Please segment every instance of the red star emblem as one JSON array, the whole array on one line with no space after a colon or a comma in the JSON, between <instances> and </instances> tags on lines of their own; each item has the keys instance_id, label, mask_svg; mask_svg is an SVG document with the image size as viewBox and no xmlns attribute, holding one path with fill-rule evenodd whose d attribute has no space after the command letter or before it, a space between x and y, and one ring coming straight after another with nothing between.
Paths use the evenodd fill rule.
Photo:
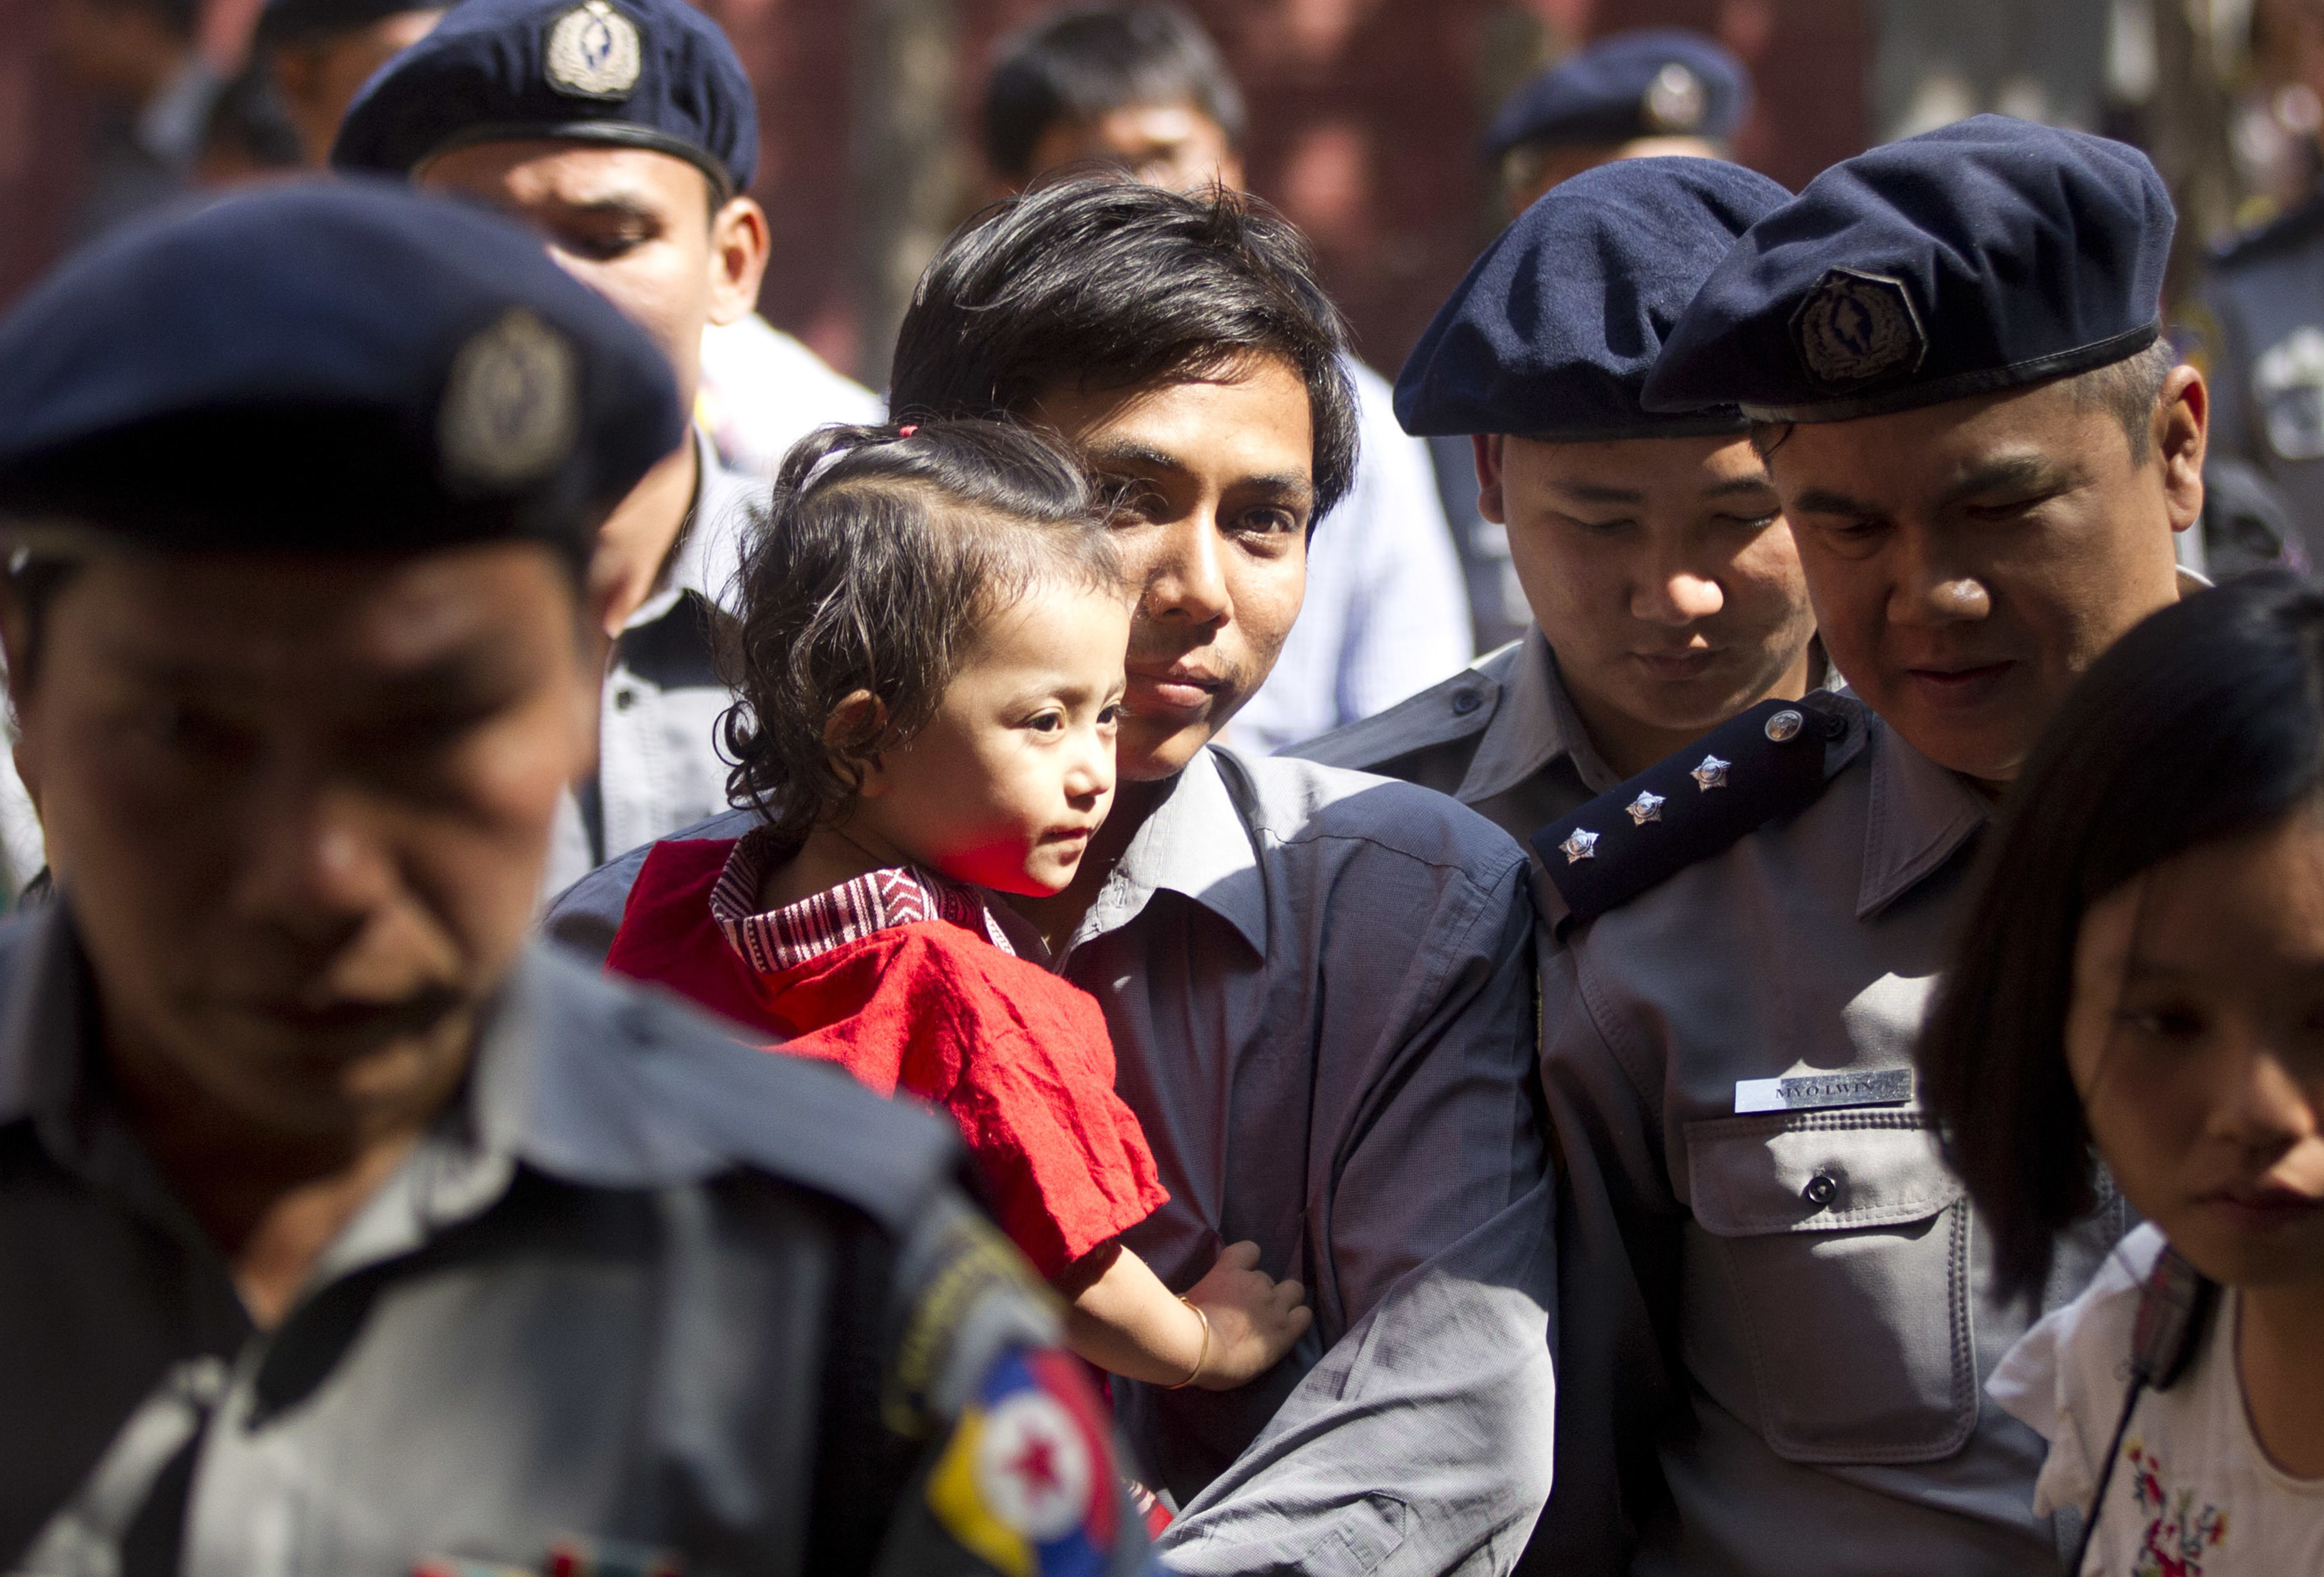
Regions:
<instances>
[{"instance_id":1,"label":"red star emblem","mask_svg":"<svg viewBox=\"0 0 2324 1577\"><path fill-rule=\"evenodd\" d=\"M1045 1497L1064 1488L1056 1463L1056 1443L1047 1435L1028 1431L1022 1449L1007 1465L1009 1471L1021 1480L1034 1497Z\"/></svg>"}]
</instances>

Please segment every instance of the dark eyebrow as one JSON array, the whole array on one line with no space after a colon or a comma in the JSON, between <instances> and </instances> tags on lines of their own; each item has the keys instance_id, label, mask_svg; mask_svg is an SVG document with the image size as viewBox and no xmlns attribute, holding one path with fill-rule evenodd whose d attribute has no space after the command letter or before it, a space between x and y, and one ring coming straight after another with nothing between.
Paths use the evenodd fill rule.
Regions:
<instances>
[{"instance_id":1,"label":"dark eyebrow","mask_svg":"<svg viewBox=\"0 0 2324 1577\"><path fill-rule=\"evenodd\" d=\"M1772 479L1763 471L1755 475L1734 477L1704 489L1702 497L1715 500L1733 497L1747 493L1773 492Z\"/></svg>"},{"instance_id":2,"label":"dark eyebrow","mask_svg":"<svg viewBox=\"0 0 2324 1577\"><path fill-rule=\"evenodd\" d=\"M1952 507L1981 494L2005 492L2021 494L2046 493L2061 490L2072 479L2068 470L2041 454L2000 457L1981 464L1950 484L1938 499L1938 508Z\"/></svg>"},{"instance_id":3,"label":"dark eyebrow","mask_svg":"<svg viewBox=\"0 0 2324 1577\"><path fill-rule=\"evenodd\" d=\"M1798 513L1839 516L1861 520L1886 520L1888 512L1883 508L1827 489L1811 488L1803 492L1790 507Z\"/></svg>"},{"instance_id":4,"label":"dark eyebrow","mask_svg":"<svg viewBox=\"0 0 2324 1577\"><path fill-rule=\"evenodd\" d=\"M1192 469L1185 460L1151 446L1130 439L1102 439L1081 446L1084 462L1093 469L1145 474L1185 475ZM1306 503L1314 495L1312 480L1303 474L1260 474L1234 478L1230 484L1231 490L1253 491Z\"/></svg>"},{"instance_id":5,"label":"dark eyebrow","mask_svg":"<svg viewBox=\"0 0 2324 1577\"><path fill-rule=\"evenodd\" d=\"M1637 504L1645 502L1645 493L1640 490L1582 482L1553 481L1549 484L1550 490L1575 503L1600 504Z\"/></svg>"}]
</instances>

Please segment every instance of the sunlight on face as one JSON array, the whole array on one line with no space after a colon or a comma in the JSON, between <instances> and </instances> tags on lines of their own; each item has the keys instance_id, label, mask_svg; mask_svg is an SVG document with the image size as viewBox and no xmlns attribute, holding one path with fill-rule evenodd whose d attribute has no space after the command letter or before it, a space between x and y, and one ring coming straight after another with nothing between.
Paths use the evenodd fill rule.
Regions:
<instances>
[{"instance_id":1,"label":"sunlight on face","mask_svg":"<svg viewBox=\"0 0 2324 1577\"><path fill-rule=\"evenodd\" d=\"M1065 586L1038 586L987 622L952 680L933 719L907 746L882 752L849 820L912 860L954 879L1014 894L1046 897L1066 887L1111 803L1115 782L1115 750L1131 619L1125 595Z\"/></svg>"},{"instance_id":2,"label":"sunlight on face","mask_svg":"<svg viewBox=\"0 0 2324 1577\"><path fill-rule=\"evenodd\" d=\"M2128 1200L2205 1274L2231 1286L2259 1286L2324 1280L2324 819L2307 808L2270 828L2187 850L2089 908L2076 945L2074 989L2066 1031L2067 1055L2098 1148Z\"/></svg>"}]
</instances>

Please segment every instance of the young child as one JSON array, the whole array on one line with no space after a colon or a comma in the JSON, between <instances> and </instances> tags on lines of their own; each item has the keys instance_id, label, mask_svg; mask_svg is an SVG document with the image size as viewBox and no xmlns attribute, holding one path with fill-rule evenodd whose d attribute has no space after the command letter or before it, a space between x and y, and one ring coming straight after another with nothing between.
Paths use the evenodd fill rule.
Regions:
<instances>
[{"instance_id":1,"label":"young child","mask_svg":"<svg viewBox=\"0 0 2324 1577\"><path fill-rule=\"evenodd\" d=\"M782 1051L832 1059L883 1094L902 1088L948 1111L980 1163L1005 1231L1067 1301L1069 1344L1109 1371L1157 1385L1232 1388L1272 1368L1311 1322L1300 1284L1259 1272L1256 1243L1234 1243L1182 1299L1118 1240L1167 1200L1139 1122L1116 1094L1111 1038L1093 999L1012 952L975 888L1042 896L1065 889L1110 805L1130 613L1102 512L1073 456L1028 429L968 420L901 428L826 428L792 449L777 484L773 517L742 565L736 680L741 702L724 724L735 797L759 810L765 824L738 841L668 840L652 848L631 895L607 967L674 988L741 1026L783 1038Z\"/></svg>"},{"instance_id":2,"label":"young child","mask_svg":"<svg viewBox=\"0 0 2324 1577\"><path fill-rule=\"evenodd\" d=\"M2032 1295L2050 1272L2052 1235L2092 1211L2113 1184L2144 1219L2080 1298L2037 1323L1999 1365L1987 1388L1999 1405L2049 1439L2035 1508L2089 1517L2083 1572L2215 1577L2324 1572L2324 589L2272 572L2195 595L2137 627L2082 678L2024 772L1985 851L1978 894L1921 1052L1923 1094L1971 1194L1995 1225L1994 1264L2008 1287ZM2166 1255L2173 1255L2197 1314L2184 1348L2153 1339L2151 1317L2168 1305L2143 1290Z\"/></svg>"}]
</instances>

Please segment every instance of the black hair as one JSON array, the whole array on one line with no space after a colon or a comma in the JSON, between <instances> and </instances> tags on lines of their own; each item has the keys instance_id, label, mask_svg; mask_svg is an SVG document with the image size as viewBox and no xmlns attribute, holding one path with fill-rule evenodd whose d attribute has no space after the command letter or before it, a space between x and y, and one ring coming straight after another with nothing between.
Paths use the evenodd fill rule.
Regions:
<instances>
[{"instance_id":1,"label":"black hair","mask_svg":"<svg viewBox=\"0 0 2324 1577\"><path fill-rule=\"evenodd\" d=\"M1108 391L1219 375L1250 355L1277 355L1290 363L1306 384L1313 431L1314 526L1351 486L1357 455L1355 394L1342 362L1347 342L1341 317L1315 277L1311 254L1296 228L1267 205L1223 189L1183 195L1114 176L1070 180L995 205L952 235L921 278L901 325L890 375L890 410L903 418L1024 417L1044 394L1061 390Z\"/></svg>"},{"instance_id":2,"label":"black hair","mask_svg":"<svg viewBox=\"0 0 2324 1577\"><path fill-rule=\"evenodd\" d=\"M965 420L901 427L828 426L808 436L787 454L774 487L772 512L746 552L738 582L740 613L724 638L722 667L739 700L720 720L733 804L754 807L786 844L801 841L818 822L843 816L859 790L864 758L908 743L935 714L945 690L986 622L1038 585L1062 583L1112 592L1122 585L1104 513L1074 456L1051 438L1015 423ZM835 739L827 733L841 705L861 690L880 703L853 733Z\"/></svg>"},{"instance_id":3,"label":"black hair","mask_svg":"<svg viewBox=\"0 0 2324 1577\"><path fill-rule=\"evenodd\" d=\"M1176 5L1145 2L1067 7L1032 23L998 45L982 108L986 155L996 171L1015 182L1031 178L1033 152L1043 134L1059 121L1089 121L1125 106L1190 104L1221 127L1231 147L1240 148L1246 129L1245 103L1212 40L1194 19Z\"/></svg>"},{"instance_id":4,"label":"black hair","mask_svg":"<svg viewBox=\"0 0 2324 1577\"><path fill-rule=\"evenodd\" d=\"M2193 846L2268 826L2324 792L2324 586L2284 571L2266 571L2190 596L2134 627L2076 684L2025 765L1984 844L1945 977L1918 1050L1923 1095L1950 1160L1991 1227L2004 1295L2037 1296L2049 1272L2054 1237L2100 1203L2099 1169L2063 1048L2077 941L2086 910L2137 874Z\"/></svg>"}]
</instances>

